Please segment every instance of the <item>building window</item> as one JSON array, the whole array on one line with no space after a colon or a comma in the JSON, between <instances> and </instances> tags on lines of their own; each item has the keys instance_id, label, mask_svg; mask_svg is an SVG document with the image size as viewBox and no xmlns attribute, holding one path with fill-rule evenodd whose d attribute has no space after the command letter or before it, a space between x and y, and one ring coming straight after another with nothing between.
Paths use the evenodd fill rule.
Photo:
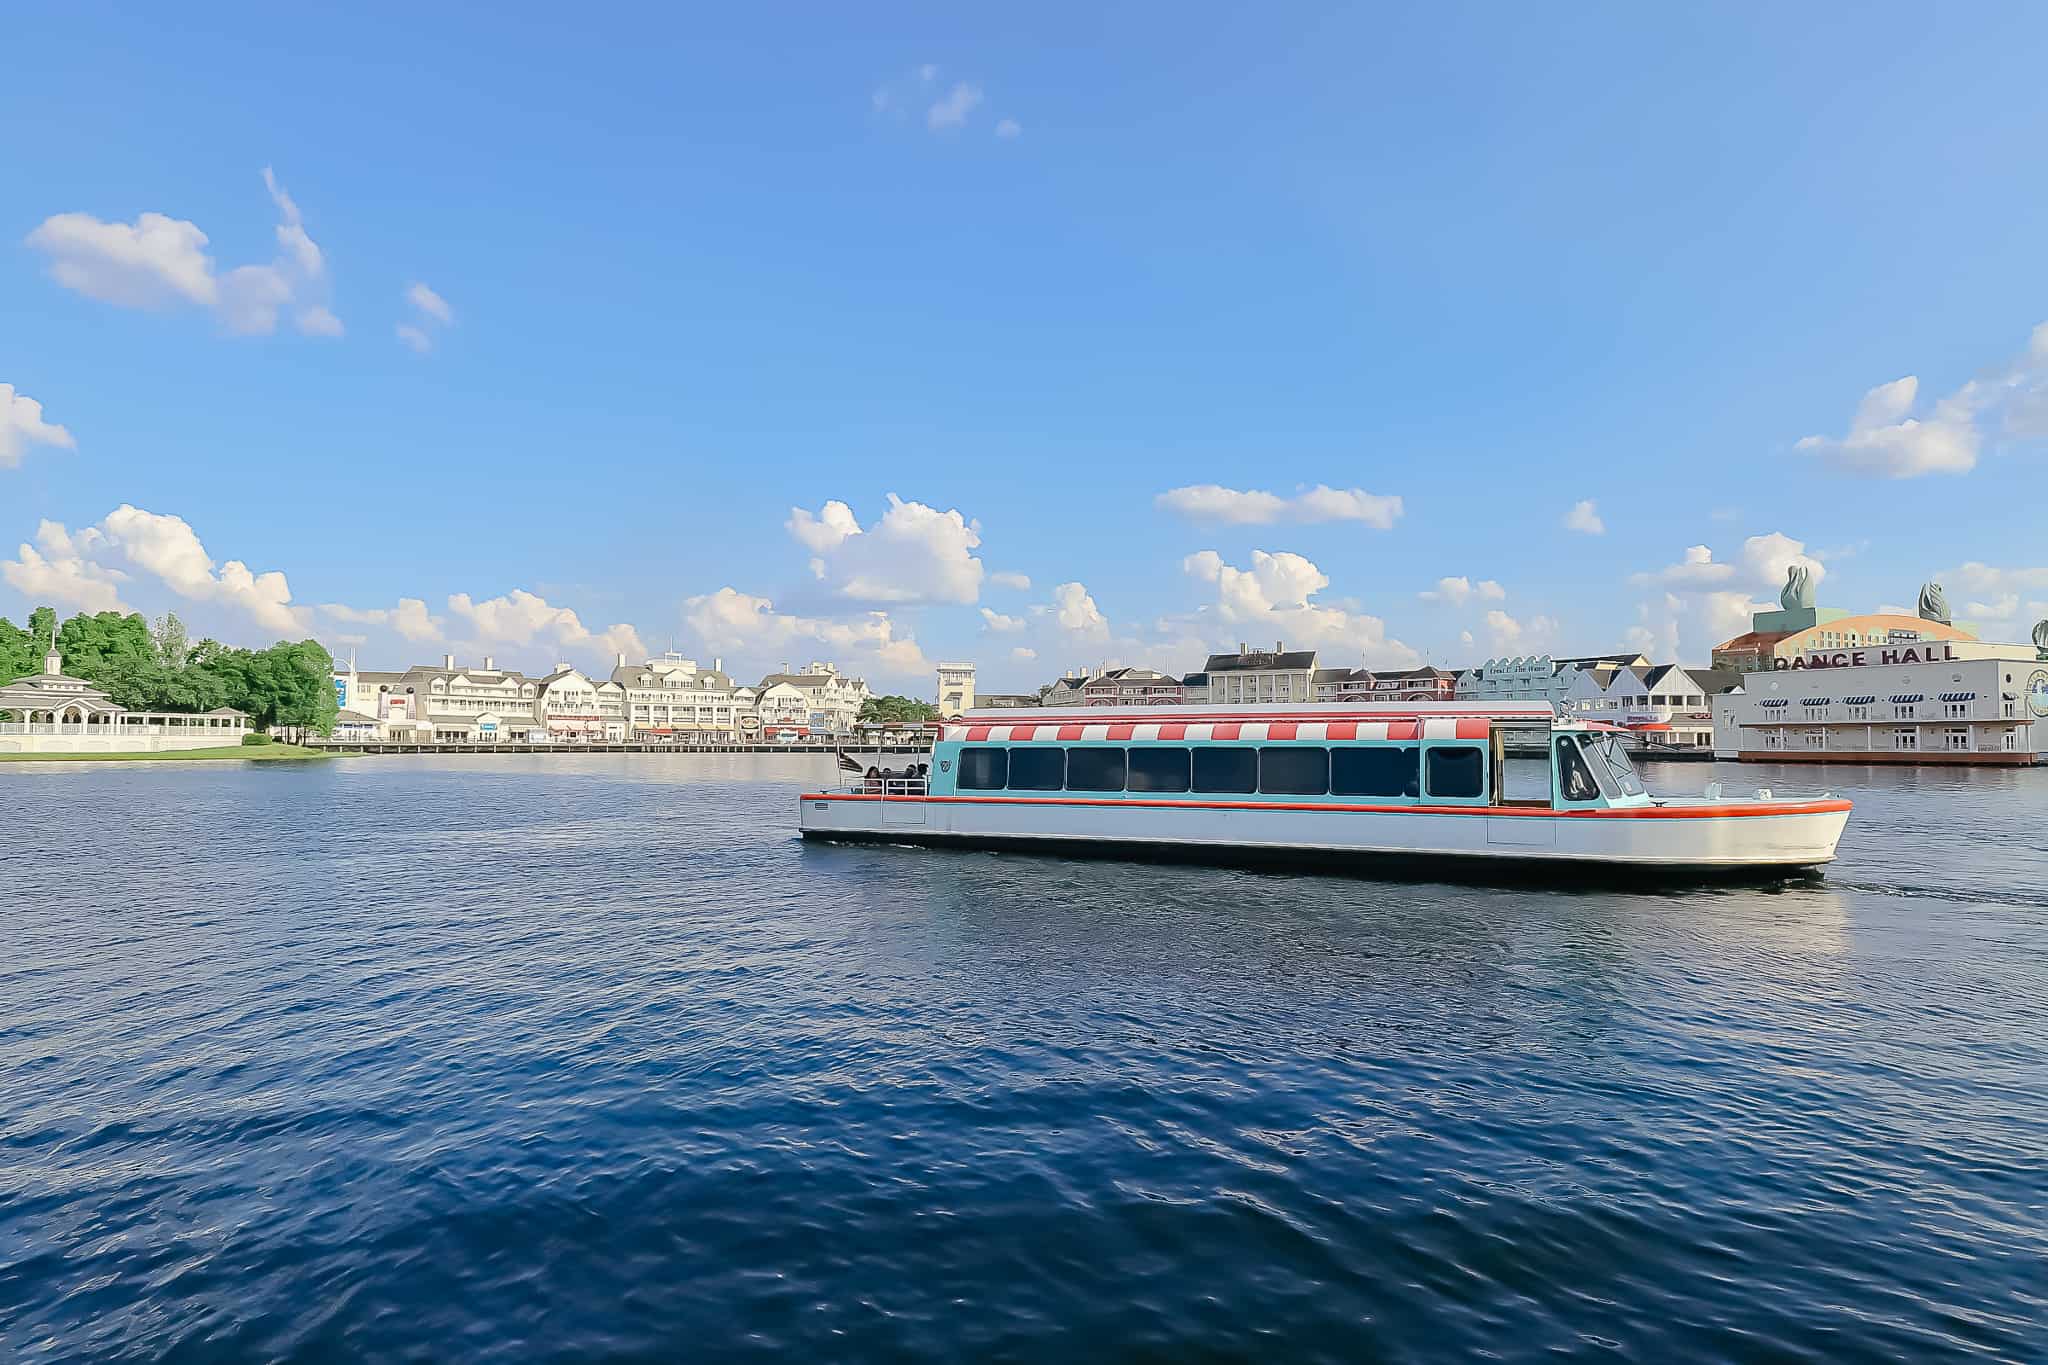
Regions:
<instances>
[{"instance_id":1,"label":"building window","mask_svg":"<svg viewBox=\"0 0 2048 1365\"><path fill-rule=\"evenodd\" d=\"M1917 751L1917 731L1910 729L1899 729L1894 731L1894 749L1900 751Z\"/></svg>"},{"instance_id":2,"label":"building window","mask_svg":"<svg viewBox=\"0 0 2048 1365\"><path fill-rule=\"evenodd\" d=\"M1915 708L1911 705L1894 705L1895 720L1911 720L1915 718Z\"/></svg>"},{"instance_id":3,"label":"building window","mask_svg":"<svg viewBox=\"0 0 2048 1365\"><path fill-rule=\"evenodd\" d=\"M1192 768L1193 790L1206 793L1231 794L1252 793L1258 790L1258 751L1252 748L1203 746L1194 750Z\"/></svg>"},{"instance_id":4,"label":"building window","mask_svg":"<svg viewBox=\"0 0 2048 1365\"><path fill-rule=\"evenodd\" d=\"M1472 746L1432 747L1427 753L1428 791L1432 798L1469 799L1484 795L1484 753L1480 748Z\"/></svg>"},{"instance_id":5,"label":"building window","mask_svg":"<svg viewBox=\"0 0 2048 1365\"><path fill-rule=\"evenodd\" d=\"M1259 751L1259 792L1266 794L1299 795L1326 795L1329 789L1329 769L1328 750L1318 747L1268 747Z\"/></svg>"},{"instance_id":6,"label":"building window","mask_svg":"<svg viewBox=\"0 0 2048 1365\"><path fill-rule=\"evenodd\" d=\"M1116 792L1124 790L1126 778L1125 752L1121 747L1090 746L1068 749L1067 772L1067 790Z\"/></svg>"},{"instance_id":7,"label":"building window","mask_svg":"<svg viewBox=\"0 0 2048 1365\"><path fill-rule=\"evenodd\" d=\"M1970 730L1966 727L1950 727L1945 730L1945 748L1954 751L1966 751L1971 748L1970 739Z\"/></svg>"},{"instance_id":8,"label":"building window","mask_svg":"<svg viewBox=\"0 0 2048 1365\"><path fill-rule=\"evenodd\" d=\"M1057 791L1065 786L1065 750L1055 746L1031 746L1012 749L1010 755L1008 786L1010 790Z\"/></svg>"},{"instance_id":9,"label":"building window","mask_svg":"<svg viewBox=\"0 0 2048 1365\"><path fill-rule=\"evenodd\" d=\"M1969 706L1967 702L1944 702L1943 707L1944 718L1951 719L1967 719Z\"/></svg>"},{"instance_id":10,"label":"building window","mask_svg":"<svg viewBox=\"0 0 2048 1365\"><path fill-rule=\"evenodd\" d=\"M1870 719L1869 709L1868 705L1858 705L1847 708L1850 720L1866 721Z\"/></svg>"},{"instance_id":11,"label":"building window","mask_svg":"<svg viewBox=\"0 0 2048 1365\"><path fill-rule=\"evenodd\" d=\"M959 754L958 787L963 790L1000 790L1006 786L1008 777L1008 751L1002 748L988 747L984 748L963 748Z\"/></svg>"},{"instance_id":12,"label":"building window","mask_svg":"<svg viewBox=\"0 0 2048 1365\"><path fill-rule=\"evenodd\" d=\"M1414 747L1374 747L1336 747L1330 751L1330 791L1334 796L1419 797L1420 751Z\"/></svg>"},{"instance_id":13,"label":"building window","mask_svg":"<svg viewBox=\"0 0 2048 1365\"><path fill-rule=\"evenodd\" d=\"M1156 748L1144 747L1130 749L1128 757L1128 790L1134 792L1184 793L1191 789L1191 750L1183 747Z\"/></svg>"}]
</instances>

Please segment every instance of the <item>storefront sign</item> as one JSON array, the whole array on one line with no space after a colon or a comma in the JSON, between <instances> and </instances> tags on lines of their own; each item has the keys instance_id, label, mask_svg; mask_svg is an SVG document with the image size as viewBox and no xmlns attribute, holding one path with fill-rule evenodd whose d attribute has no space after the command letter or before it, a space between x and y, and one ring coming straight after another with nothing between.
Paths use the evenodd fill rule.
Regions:
<instances>
[{"instance_id":1,"label":"storefront sign","mask_svg":"<svg viewBox=\"0 0 2048 1365\"><path fill-rule=\"evenodd\" d=\"M1790 671L1811 669L1924 664L1956 661L1959 657L1950 643L1928 642L1917 645L1830 651L1812 651L1791 660L1776 659L1773 663L1774 671Z\"/></svg>"},{"instance_id":2,"label":"storefront sign","mask_svg":"<svg viewBox=\"0 0 2048 1365\"><path fill-rule=\"evenodd\" d=\"M2035 670L2030 676L2027 683L2027 699L2030 712L2036 717L2048 719L2048 669Z\"/></svg>"}]
</instances>

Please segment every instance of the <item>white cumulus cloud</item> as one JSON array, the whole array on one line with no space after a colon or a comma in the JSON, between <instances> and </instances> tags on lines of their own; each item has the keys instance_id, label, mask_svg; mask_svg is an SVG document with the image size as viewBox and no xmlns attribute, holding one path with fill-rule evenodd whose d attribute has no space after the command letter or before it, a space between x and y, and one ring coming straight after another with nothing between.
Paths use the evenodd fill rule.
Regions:
<instances>
[{"instance_id":1,"label":"white cumulus cloud","mask_svg":"<svg viewBox=\"0 0 2048 1365\"><path fill-rule=\"evenodd\" d=\"M1027 623L1023 618L999 613L987 607L981 607L980 613L988 630L999 633L1013 633L1023 630Z\"/></svg>"},{"instance_id":2,"label":"white cumulus cloud","mask_svg":"<svg viewBox=\"0 0 2048 1365\"><path fill-rule=\"evenodd\" d=\"M1596 501L1590 499L1577 501L1567 513L1563 521L1564 528L1580 533L1594 535L1604 534L1606 528L1597 511Z\"/></svg>"},{"instance_id":3,"label":"white cumulus cloud","mask_svg":"<svg viewBox=\"0 0 2048 1365\"><path fill-rule=\"evenodd\" d=\"M1355 521L1379 529L1390 529L1404 510L1400 496L1372 494L1361 489L1335 489L1323 484L1303 489L1288 498L1263 490L1238 490L1212 484L1182 486L1157 495L1155 502L1162 508L1197 523L1255 525L1284 522L1313 523Z\"/></svg>"},{"instance_id":4,"label":"white cumulus cloud","mask_svg":"<svg viewBox=\"0 0 2048 1365\"><path fill-rule=\"evenodd\" d=\"M1466 576L1448 576L1439 579L1434 589L1421 591L1418 595L1422 600L1444 602L1454 606L1461 606L1474 599L1498 601L1506 599L1507 593L1501 584L1493 580L1481 580L1476 583Z\"/></svg>"},{"instance_id":5,"label":"white cumulus cloud","mask_svg":"<svg viewBox=\"0 0 2048 1365\"><path fill-rule=\"evenodd\" d=\"M277 570L257 574L239 559L216 564L191 526L177 515L153 513L124 503L96 525L72 532L58 523L45 521L38 530L38 547L21 546L16 559L4 566L8 581L27 594L33 590L83 606L80 594L92 594L96 600L110 600L111 584L130 578L114 561L153 577L183 599L221 604L243 613L259 625L282 635L305 635L311 614L292 603L286 576Z\"/></svg>"},{"instance_id":6,"label":"white cumulus cloud","mask_svg":"<svg viewBox=\"0 0 2048 1365\"><path fill-rule=\"evenodd\" d=\"M886 611L870 611L845 619L806 617L776 611L771 600L726 586L713 593L692 597L684 602L684 620L706 645L772 661L776 652L794 643L812 643L852 657L839 660L843 666L871 667L890 676L903 677L928 672L932 666L913 637L900 629Z\"/></svg>"},{"instance_id":7,"label":"white cumulus cloud","mask_svg":"<svg viewBox=\"0 0 2048 1365\"><path fill-rule=\"evenodd\" d=\"M540 596L522 589L478 602L465 593L451 594L446 604L453 617L465 623L467 632L478 643L500 642L517 645L544 643L567 649L601 650L608 653L623 653L632 658L644 658L648 653L634 626L619 624L592 630L571 609L553 605Z\"/></svg>"},{"instance_id":8,"label":"white cumulus cloud","mask_svg":"<svg viewBox=\"0 0 2048 1365\"><path fill-rule=\"evenodd\" d=\"M395 608L358 609L341 604L321 604L318 611L341 622L382 626L393 630L406 639L416 642L443 638L445 618L431 615L423 598L401 598Z\"/></svg>"},{"instance_id":9,"label":"white cumulus cloud","mask_svg":"<svg viewBox=\"0 0 2048 1365\"><path fill-rule=\"evenodd\" d=\"M0 561L0 578L32 601L86 612L127 611L120 598L119 585L128 575L95 562L86 552L100 543L96 531L80 532L84 545L61 524L45 519L39 523L36 545L21 543L14 560Z\"/></svg>"},{"instance_id":10,"label":"white cumulus cloud","mask_svg":"<svg viewBox=\"0 0 2048 1365\"><path fill-rule=\"evenodd\" d=\"M1026 591L1032 587L1032 581L1028 575L1012 571L998 571L990 574L988 580L991 586Z\"/></svg>"},{"instance_id":11,"label":"white cumulus cloud","mask_svg":"<svg viewBox=\"0 0 2048 1365\"><path fill-rule=\"evenodd\" d=\"M0 468L17 467L29 444L42 445L65 449L75 449L75 439L66 427L45 421L41 404L16 390L12 384L0 383Z\"/></svg>"},{"instance_id":12,"label":"white cumulus cloud","mask_svg":"<svg viewBox=\"0 0 2048 1365\"><path fill-rule=\"evenodd\" d=\"M53 214L28 235L26 244L48 257L50 276L61 285L99 301L125 307L156 308L186 304L207 308L232 332L248 335L271 335L286 312L305 335L340 336L344 327L328 306L329 282L325 255L306 230L300 209L267 166L262 178L281 219L275 231L279 254L269 263L246 265L220 272L206 251L208 236L194 223L153 212L141 213L133 223L103 221L87 213Z\"/></svg>"},{"instance_id":13,"label":"white cumulus cloud","mask_svg":"<svg viewBox=\"0 0 2048 1365\"><path fill-rule=\"evenodd\" d=\"M1084 639L1104 639L1110 634L1109 622L1086 587L1076 580L1054 586L1049 612L1056 626L1067 635Z\"/></svg>"},{"instance_id":14,"label":"white cumulus cloud","mask_svg":"<svg viewBox=\"0 0 2048 1365\"><path fill-rule=\"evenodd\" d=\"M1399 640L1388 637L1381 618L1341 607L1320 605L1314 599L1330 582L1314 563L1297 553L1254 550L1249 568L1232 567L1215 550L1203 550L1184 558L1183 569L1192 579L1213 588L1214 600L1198 609L1197 622L1209 624L1209 638L1225 640L1235 631L1258 640L1279 639L1296 648L1312 647L1362 656L1366 663L1384 666L1414 666L1421 656Z\"/></svg>"},{"instance_id":15,"label":"white cumulus cloud","mask_svg":"<svg viewBox=\"0 0 2048 1365\"><path fill-rule=\"evenodd\" d=\"M884 515L864 529L845 502L827 501L816 515L795 507L784 526L794 538L812 552L812 572L841 596L865 601L903 603L916 602L973 603L978 599L985 566L972 553L980 544L979 525L956 510L943 511L890 494Z\"/></svg>"},{"instance_id":16,"label":"white cumulus cloud","mask_svg":"<svg viewBox=\"0 0 2048 1365\"><path fill-rule=\"evenodd\" d=\"M2014 438L2031 439L2048 436L2048 322L2033 328L2026 349L2018 356L1969 381L1936 402L1924 416L1912 416L1919 399L1919 379L1912 374L1871 389L1862 398L1844 437L1812 435L1799 440L1795 446L1849 473L1888 478L1909 478L1938 473L1961 474L1975 468L1988 427Z\"/></svg>"}]
</instances>

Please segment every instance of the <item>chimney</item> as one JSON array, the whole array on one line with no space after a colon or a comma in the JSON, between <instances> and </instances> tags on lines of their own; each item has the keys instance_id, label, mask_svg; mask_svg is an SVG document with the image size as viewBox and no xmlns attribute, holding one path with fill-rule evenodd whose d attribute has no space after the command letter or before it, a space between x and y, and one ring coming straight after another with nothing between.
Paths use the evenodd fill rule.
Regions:
<instances>
[{"instance_id":1,"label":"chimney","mask_svg":"<svg viewBox=\"0 0 2048 1365\"><path fill-rule=\"evenodd\" d=\"M444 670L451 671L455 670L455 656L451 653L444 655Z\"/></svg>"},{"instance_id":2,"label":"chimney","mask_svg":"<svg viewBox=\"0 0 2048 1365\"><path fill-rule=\"evenodd\" d=\"M1240 641L1238 653L1241 655L1249 653L1248 642Z\"/></svg>"},{"instance_id":3,"label":"chimney","mask_svg":"<svg viewBox=\"0 0 2048 1365\"><path fill-rule=\"evenodd\" d=\"M494 664L494 657L486 655L483 659L483 671L495 671Z\"/></svg>"},{"instance_id":4,"label":"chimney","mask_svg":"<svg viewBox=\"0 0 2048 1365\"><path fill-rule=\"evenodd\" d=\"M722 661L722 657L715 656L713 662L713 672L723 672Z\"/></svg>"},{"instance_id":5,"label":"chimney","mask_svg":"<svg viewBox=\"0 0 2048 1365\"><path fill-rule=\"evenodd\" d=\"M616 654L616 662L615 667L622 669L626 666L626 654L622 651Z\"/></svg>"},{"instance_id":6,"label":"chimney","mask_svg":"<svg viewBox=\"0 0 2048 1365\"><path fill-rule=\"evenodd\" d=\"M1276 654L1284 652L1284 641L1276 640L1274 650Z\"/></svg>"}]
</instances>

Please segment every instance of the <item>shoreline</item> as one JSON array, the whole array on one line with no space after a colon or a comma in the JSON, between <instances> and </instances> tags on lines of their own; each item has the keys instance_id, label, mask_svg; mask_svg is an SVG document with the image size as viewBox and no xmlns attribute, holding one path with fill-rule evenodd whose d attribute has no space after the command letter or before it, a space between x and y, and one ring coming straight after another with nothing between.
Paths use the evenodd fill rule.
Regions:
<instances>
[{"instance_id":1,"label":"shoreline","mask_svg":"<svg viewBox=\"0 0 2048 1365\"><path fill-rule=\"evenodd\" d=\"M0 763L25 762L190 762L194 761L319 762L334 757L334 753L291 745L261 745L165 751L161 752L0 753Z\"/></svg>"}]
</instances>

